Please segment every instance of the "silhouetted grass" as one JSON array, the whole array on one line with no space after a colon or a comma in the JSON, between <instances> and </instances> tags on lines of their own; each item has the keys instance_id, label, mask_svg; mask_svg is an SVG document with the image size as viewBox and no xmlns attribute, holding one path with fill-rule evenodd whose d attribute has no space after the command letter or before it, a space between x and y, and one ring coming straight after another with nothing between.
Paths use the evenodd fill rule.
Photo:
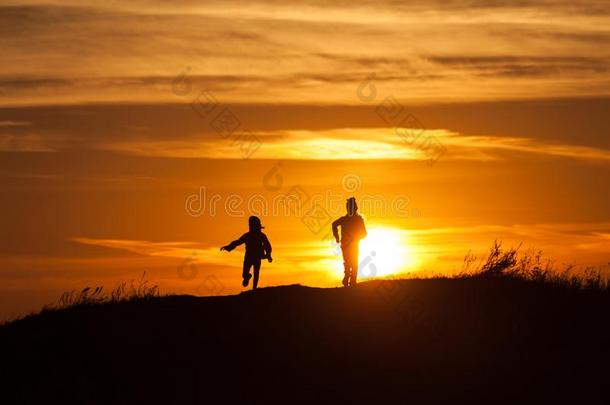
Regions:
<instances>
[{"instance_id":1,"label":"silhouetted grass","mask_svg":"<svg viewBox=\"0 0 610 405\"><path fill-rule=\"evenodd\" d=\"M568 265L558 269L552 260L543 258L542 251L529 250L524 252L520 251L521 245L515 248L502 248L502 242L496 240L490 249L490 253L484 261L480 261L477 257L470 252L465 256L462 270L457 277L461 278L478 277L505 277L521 279L539 283L547 283L576 289L591 290L606 290L610 289L608 274L603 268L588 267L578 273L573 265Z\"/></svg>"},{"instance_id":2,"label":"silhouetted grass","mask_svg":"<svg viewBox=\"0 0 610 405\"><path fill-rule=\"evenodd\" d=\"M42 310L54 310L70 308L76 306L100 304L125 302L130 300L154 298L159 296L159 286L150 284L146 277L146 271L138 281L133 279L129 282L123 281L117 283L114 288L107 293L102 286L84 288L80 292L75 290L64 292L55 304L48 305Z\"/></svg>"}]
</instances>

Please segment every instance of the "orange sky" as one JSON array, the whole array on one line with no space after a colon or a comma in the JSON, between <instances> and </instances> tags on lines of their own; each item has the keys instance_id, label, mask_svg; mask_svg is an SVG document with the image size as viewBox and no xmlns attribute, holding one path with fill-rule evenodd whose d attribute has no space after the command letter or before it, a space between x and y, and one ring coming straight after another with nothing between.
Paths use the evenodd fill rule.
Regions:
<instances>
[{"instance_id":1,"label":"orange sky","mask_svg":"<svg viewBox=\"0 0 610 405\"><path fill-rule=\"evenodd\" d=\"M374 240L389 234L402 243L392 247L403 260L397 271L415 274L450 273L458 269L466 251L484 253L494 239L544 250L559 263L599 266L610 262L610 136L610 7L607 2L527 1L427 1L401 5L387 1L304 1L292 6L279 1L184 1L177 5L160 1L14 1L0 4L0 163L1 201L0 320L54 301L63 290L139 277L143 271L166 292L205 294L240 292L241 253L221 254L217 248L245 232L249 213L258 211L274 246L275 263L263 265L262 285L294 283L331 286L340 282L340 262L326 238L329 226L313 230L303 222L304 213L273 212L274 201L297 188L311 197L303 205L321 202L330 218L341 215L344 198L356 195ZM392 265L388 248L374 257L381 275Z\"/></svg>"}]
</instances>

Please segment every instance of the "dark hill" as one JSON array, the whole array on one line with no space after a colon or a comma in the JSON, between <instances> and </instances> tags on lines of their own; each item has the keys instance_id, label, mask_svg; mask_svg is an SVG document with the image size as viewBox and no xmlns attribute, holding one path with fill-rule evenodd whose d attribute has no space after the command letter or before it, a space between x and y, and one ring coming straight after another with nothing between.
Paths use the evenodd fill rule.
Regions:
<instances>
[{"instance_id":1,"label":"dark hill","mask_svg":"<svg viewBox=\"0 0 610 405\"><path fill-rule=\"evenodd\" d=\"M234 296L201 298L189 296L171 296L113 304L87 305L43 313L0 327L2 386L0 403L122 404L259 403L451 403L586 402L607 403L610 342L608 314L610 295L603 291L585 291L515 279L478 277L459 279L437 279L367 282L354 289L320 289L297 286L266 288Z\"/></svg>"}]
</instances>

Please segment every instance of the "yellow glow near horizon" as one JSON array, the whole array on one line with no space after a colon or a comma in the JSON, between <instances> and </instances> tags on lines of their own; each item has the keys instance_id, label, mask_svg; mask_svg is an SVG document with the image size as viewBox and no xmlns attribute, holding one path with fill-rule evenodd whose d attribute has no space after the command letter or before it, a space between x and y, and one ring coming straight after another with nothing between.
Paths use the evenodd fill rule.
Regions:
<instances>
[{"instance_id":1,"label":"yellow glow near horizon","mask_svg":"<svg viewBox=\"0 0 610 405\"><path fill-rule=\"evenodd\" d=\"M359 249L359 277L362 279L369 279L377 277L384 277L413 269L418 262L413 248L406 232L397 228L389 227L375 227L368 229L368 236L360 242ZM342 258L339 254L335 267L338 272L343 272Z\"/></svg>"},{"instance_id":2,"label":"yellow glow near horizon","mask_svg":"<svg viewBox=\"0 0 610 405\"><path fill-rule=\"evenodd\" d=\"M370 229L366 238L361 241L360 246L360 277L367 278L385 276L398 273L412 267L416 262L413 249L410 245L406 233L400 229L388 227Z\"/></svg>"}]
</instances>

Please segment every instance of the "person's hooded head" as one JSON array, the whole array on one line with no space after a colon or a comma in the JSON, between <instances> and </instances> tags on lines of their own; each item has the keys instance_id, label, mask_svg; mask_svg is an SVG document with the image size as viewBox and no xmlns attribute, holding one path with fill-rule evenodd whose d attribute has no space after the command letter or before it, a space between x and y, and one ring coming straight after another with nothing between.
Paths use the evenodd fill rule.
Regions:
<instances>
[{"instance_id":1,"label":"person's hooded head","mask_svg":"<svg viewBox=\"0 0 610 405\"><path fill-rule=\"evenodd\" d=\"M356 214L358 209L358 208L355 197L349 197L346 202L346 206L347 214L351 216Z\"/></svg>"},{"instance_id":2,"label":"person's hooded head","mask_svg":"<svg viewBox=\"0 0 610 405\"><path fill-rule=\"evenodd\" d=\"M261 223L261 219L256 216L250 216L248 221L249 225L249 230L252 231L259 231L264 228Z\"/></svg>"}]
</instances>

